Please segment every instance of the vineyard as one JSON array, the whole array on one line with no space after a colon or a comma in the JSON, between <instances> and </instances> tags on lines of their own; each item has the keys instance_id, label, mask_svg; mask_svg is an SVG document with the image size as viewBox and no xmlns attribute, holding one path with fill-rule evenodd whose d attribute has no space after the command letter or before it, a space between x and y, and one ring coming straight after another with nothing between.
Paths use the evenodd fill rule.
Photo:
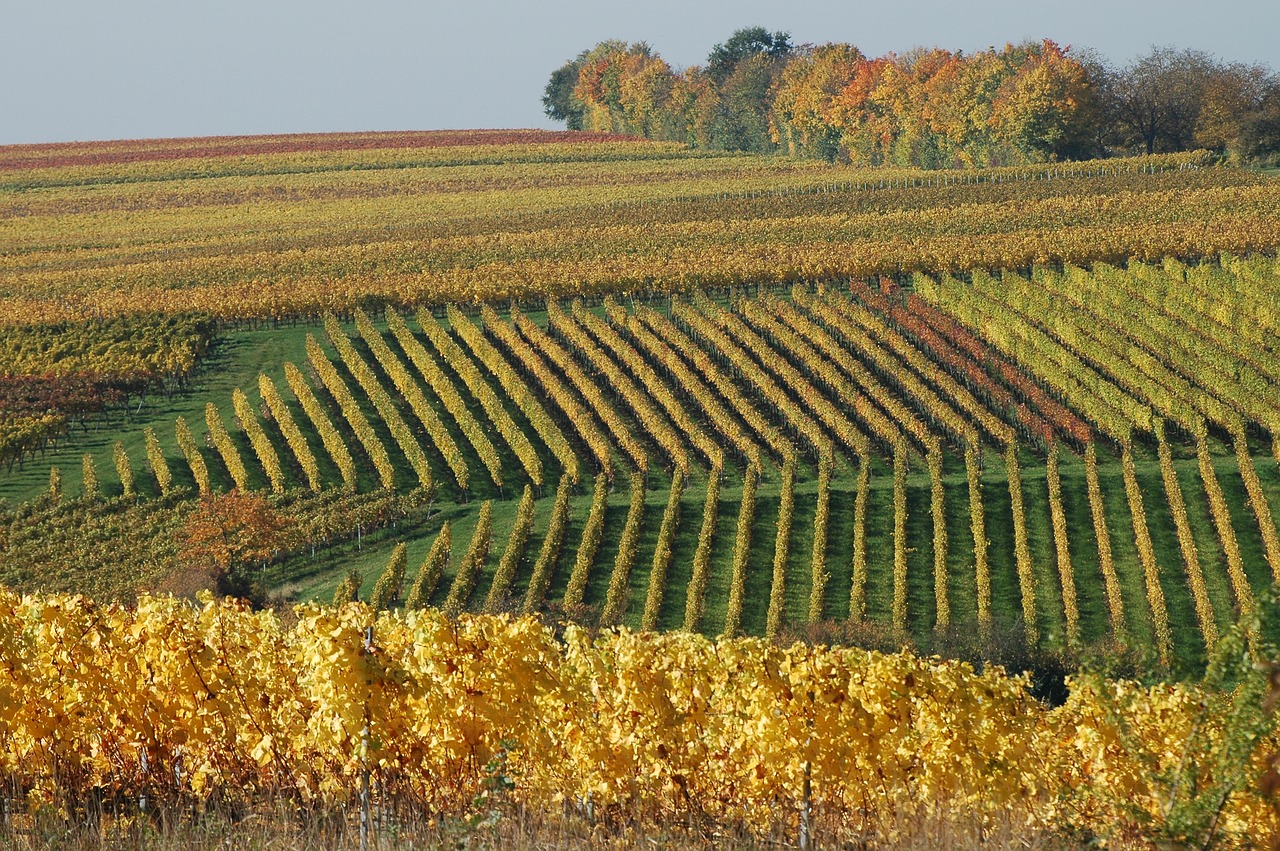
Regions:
<instances>
[{"instance_id":1,"label":"vineyard","mask_svg":"<svg viewBox=\"0 0 1280 851\"><path fill-rule=\"evenodd\" d=\"M1236 696L1183 684L1143 686L1081 677L1062 706L1050 708L1030 694L1027 678L958 663L848 648L776 647L758 639L712 641L686 633L610 633L595 639L573 626L560 637L534 620L478 615L452 619L437 611L373 617L365 606L303 607L293 626L229 600L193 607L176 600L143 597L132 610L65 597L20 598L0 592L0 648L13 667L0 670L0 771L28 791L24 805L39 816L64 806L74 817L91 817L95 794L119 809L140 798L180 812L218 797L224 804L267 793L302 807L358 808L355 790L366 772L377 781L379 823L404 825L414 813L485 812L505 799L531 810L565 808L567 819L583 824L639 823L658 829L669 821L741 826L751 835L784 839L803 819L818 841L920 842L920 826L948 813L991 826L1007 820L1031 831L1067 830L1122 842L1139 830L1246 847L1275 838L1280 822L1268 796L1252 790L1230 796L1206 817L1195 805L1216 800L1240 766L1259 770L1280 748L1249 703L1275 692L1253 681Z\"/></svg>"},{"instance_id":2,"label":"vineyard","mask_svg":"<svg viewBox=\"0 0 1280 851\"><path fill-rule=\"evenodd\" d=\"M886 280L715 300L703 295L626 306L610 297L596 307L550 302L545 311L369 313L301 328L298 354L190 417L149 431L146 463L113 446L111 468L92 457L58 477L83 511L99 490L119 494L130 510L172 492L263 491L306 503L328 493L419 493L440 508L410 542L409 556L425 558L439 523L450 521L457 550L418 601L455 610L566 611L591 622L769 636L835 619L879 622L926 646L952 631L1022 632L1030 643L1061 649L1108 642L1153 649L1157 663L1196 662L1280 572L1274 517L1280 473L1268 438L1280 418L1280 399L1261 391L1280 377L1280 363L1263 340L1277 328L1252 311L1253 345L1230 333L1232 311L1277 298L1274 260L1228 260L1210 265L1144 264L996 277L915 276L906 290ZM305 579L308 558L285 557L269 568L270 581L332 594ZM1062 301L1052 330L1034 321L1047 308L1046 290ZM24 535L13 534L6 563L30 559ZM363 575L366 595L382 572L375 560ZM82 591L71 569L53 588ZM73 481L92 469L94 484L78 495ZM311 551L324 540L307 539L290 548Z\"/></svg>"},{"instance_id":3,"label":"vineyard","mask_svg":"<svg viewBox=\"0 0 1280 851\"><path fill-rule=\"evenodd\" d=\"M651 661L670 649L711 677L710 654L727 653L756 678L733 712L782 689L770 665L814 665L838 679L859 666L906 666L941 689L997 688L1012 757L998 783L1035 785L1031 684L905 657L798 657L772 648L800 639L1000 661L1118 659L1136 674L1198 678L1224 636L1256 646L1280 636L1261 614L1280 572L1280 183L1194 154L966 171L866 170L586 134L482 132L209 139L0 148L0 583L23 593L85 594L105 606L161 591L189 597L226 579L261 604L364 602L369 608L306 609L306 637L213 602L195 615L148 597L142 609L104 608L111 618L223 620L278 673L285 657L376 610L393 643L460 624L594 677L606 665L582 644L557 645L531 620L443 619L470 613L633 629L610 640ZM327 796L352 768L335 762L343 746L315 728L287 754L260 737L224 764ZM744 784L741 800L684 797L760 819L782 792ZM586 790L540 774L538 794L623 798L618 772ZM26 605L91 617L90 603L1 600L7 618ZM386 718L425 698L396 673ZM1072 689L1067 711L1097 720L1100 698ZM484 764L506 733L495 724L468 756ZM308 669L306 689L337 689L338 669ZM552 730L559 721L517 702L505 707ZM437 781L408 773L397 776L412 799ZM756 758L725 745L726 778ZM278 697L296 687L265 673L260 686ZM416 739L391 758L406 766L426 746ZM448 781L469 795L476 777L459 768ZM669 787L639 797L675 808ZM811 770L788 762L778 773L796 782ZM846 813L856 784L831 790ZM683 771L649 754L638 765ZM1262 825L1264 808L1231 816ZM1170 706L1195 700L1170 685ZM210 765L200 783L228 782ZM413 677L440 661L412 660ZM154 745L118 741L121 754Z\"/></svg>"}]
</instances>

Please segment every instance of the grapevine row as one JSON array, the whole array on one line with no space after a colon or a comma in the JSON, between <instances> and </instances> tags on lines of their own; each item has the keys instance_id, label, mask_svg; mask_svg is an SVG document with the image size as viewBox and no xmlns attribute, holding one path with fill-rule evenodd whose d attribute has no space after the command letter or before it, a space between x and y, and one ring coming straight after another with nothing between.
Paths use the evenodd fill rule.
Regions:
<instances>
[{"instance_id":1,"label":"grapevine row","mask_svg":"<svg viewBox=\"0 0 1280 851\"><path fill-rule=\"evenodd\" d=\"M1257 474L1253 459L1249 451L1244 431L1238 430L1231 435L1239 469L1247 495L1247 501L1259 526L1265 554L1275 582L1280 582L1280 538L1263 488Z\"/></svg>"},{"instance_id":2,"label":"grapevine row","mask_svg":"<svg viewBox=\"0 0 1280 851\"><path fill-rule=\"evenodd\" d=\"M908 569L906 532L908 516L907 494L908 452L905 443L900 443L893 448L893 559L892 578L893 592L891 616L893 629L898 632L905 632L907 628L908 604Z\"/></svg>"},{"instance_id":3,"label":"grapevine row","mask_svg":"<svg viewBox=\"0 0 1280 851\"><path fill-rule=\"evenodd\" d=\"M156 481L158 489L162 497L170 495L172 487L172 474L159 440L151 426L147 426L144 433L148 465Z\"/></svg>"},{"instance_id":4,"label":"grapevine row","mask_svg":"<svg viewBox=\"0 0 1280 851\"><path fill-rule=\"evenodd\" d=\"M719 499L721 484L721 471L715 470L709 474L699 535L692 562L692 575L688 586L684 622L684 629L693 632L700 628L705 610L706 595L710 574L710 565L716 526L719 515ZM748 467L750 471L757 467Z\"/></svg>"},{"instance_id":5,"label":"grapevine row","mask_svg":"<svg viewBox=\"0 0 1280 851\"><path fill-rule=\"evenodd\" d=\"M666 343L645 327L635 315L624 314L616 320L649 356L655 360L705 413L713 426L741 455L749 465L759 468L761 463L759 447L747 432L721 403L713 391L693 369ZM681 416L689 422L687 428L696 429L697 436L690 435L695 446L705 441L717 451L707 455L713 471L723 466L723 451L704 434L686 410ZM647 364L647 360L637 353L637 359ZM617 314L610 313L611 320Z\"/></svg>"},{"instance_id":6,"label":"grapevine row","mask_svg":"<svg viewBox=\"0 0 1280 851\"><path fill-rule=\"evenodd\" d=\"M481 506L470 543L458 567L445 600L441 608L446 615L455 616L465 609L469 601L479 576L483 571L488 558L492 542L492 500L487 500Z\"/></svg>"},{"instance_id":7,"label":"grapevine row","mask_svg":"<svg viewBox=\"0 0 1280 851\"><path fill-rule=\"evenodd\" d=\"M768 404L780 413L805 440L818 458L831 453L831 443L816 422L785 393L764 369L760 368L732 338L713 323L707 315L684 302L675 302L672 307L676 318L687 325L693 333L716 349L720 356L750 381Z\"/></svg>"},{"instance_id":8,"label":"grapevine row","mask_svg":"<svg viewBox=\"0 0 1280 851\"><path fill-rule=\"evenodd\" d=\"M1208 448L1206 430L1203 426L1195 431L1198 465L1201 478L1209 504L1216 532L1226 557L1228 578L1238 607L1244 616L1251 616L1256 609L1252 589L1245 571L1237 537L1233 526L1229 509Z\"/></svg>"},{"instance_id":9,"label":"grapevine row","mask_svg":"<svg viewBox=\"0 0 1280 851\"><path fill-rule=\"evenodd\" d=\"M363 310L356 310L355 315L357 330L384 373L388 375L400 396L407 403L452 472L461 489L468 490L469 468L456 442L404 363L391 349ZM466 410L455 388L429 356L415 365L426 377L436 397L441 399L446 409L457 419L455 409ZM331 339L338 334L346 343L336 343L345 362L348 353L355 355L355 351L337 321L325 323ZM481 460L491 472L498 469L494 483L501 487L501 475L496 453L486 439L488 454L477 447ZM394 403L370 370L360 369L361 373L379 396L394 409ZM399 443L397 432L402 426L387 424ZM403 425L403 432L408 435L408 425ZM382 411L375 397L375 407ZM357 379L364 386L365 380Z\"/></svg>"},{"instance_id":10,"label":"grapevine row","mask_svg":"<svg viewBox=\"0 0 1280 851\"><path fill-rule=\"evenodd\" d=\"M989 633L991 625L991 603L992 597L988 553L990 545L986 532L980 461L977 446L965 446L965 458L970 516L970 524L974 545L977 616L980 633L985 637Z\"/></svg>"},{"instance_id":11,"label":"grapevine row","mask_svg":"<svg viewBox=\"0 0 1280 851\"><path fill-rule=\"evenodd\" d=\"M278 494L283 492L285 487L284 475L277 452L259 420L256 412L243 391L238 387L233 390L232 398L234 411L241 428L245 432L256 455L269 480L272 492Z\"/></svg>"},{"instance_id":12,"label":"grapevine row","mask_svg":"<svg viewBox=\"0 0 1280 851\"><path fill-rule=\"evenodd\" d=\"M630 479L630 502L625 522L619 538L619 548L616 555L600 620L602 625L615 625L620 623L625 609L629 601L629 579L639 555L639 545L643 524L646 493L646 473L637 470L632 473Z\"/></svg>"},{"instance_id":13,"label":"grapevine row","mask_svg":"<svg viewBox=\"0 0 1280 851\"><path fill-rule=\"evenodd\" d=\"M796 453L794 445L776 426L765 417L717 362L672 322L649 308L640 307L634 315L668 350L680 354L671 361L679 361L679 355L689 359L689 367L682 367L681 373L695 378L703 376L729 404L737 415L781 459L785 460ZM725 415L717 416L712 414L721 430L737 430L724 424L732 418ZM696 398L714 400L712 394L698 392ZM752 465L759 472L762 468L758 461ZM734 442L741 447L744 438Z\"/></svg>"},{"instance_id":14,"label":"grapevine row","mask_svg":"<svg viewBox=\"0 0 1280 851\"><path fill-rule=\"evenodd\" d=\"M743 475L743 485L737 521L731 565L730 591L722 635L726 638L733 638L740 634L745 591L746 576L751 549L752 528L754 523L758 475L753 469L748 468Z\"/></svg>"},{"instance_id":15,"label":"grapevine row","mask_svg":"<svg viewBox=\"0 0 1280 851\"><path fill-rule=\"evenodd\" d=\"M528 584L522 610L523 614L532 614L542 607L562 551L570 520L570 499L574 484L572 479L565 473L558 485L547 530Z\"/></svg>"},{"instance_id":16,"label":"grapevine row","mask_svg":"<svg viewBox=\"0 0 1280 851\"><path fill-rule=\"evenodd\" d=\"M535 517L535 507L533 490L531 485L526 484L503 552L499 560L484 606L485 611L495 613L503 608L510 593L518 566L524 558Z\"/></svg>"},{"instance_id":17,"label":"grapevine row","mask_svg":"<svg viewBox=\"0 0 1280 851\"><path fill-rule=\"evenodd\" d=\"M634 414L639 424L653 439L677 470L687 476L689 472L689 457L682 440L670 424L655 407L650 396L655 388L647 386L643 392L617 363L594 342L578 321L569 317L553 302L548 302L547 309L551 329L565 339L580 352L592 370L605 378L611 388ZM643 470L648 465L642 464L638 467Z\"/></svg>"},{"instance_id":18,"label":"grapevine row","mask_svg":"<svg viewBox=\"0 0 1280 851\"><path fill-rule=\"evenodd\" d=\"M1131 513L1136 544L1143 569L1149 607L1155 634L1157 654L1161 665L1168 666L1172 647L1172 636L1164 594L1160 581L1160 567L1156 559L1149 532L1142 494L1137 478L1131 445L1126 443L1122 447L1122 465L1124 485Z\"/></svg>"},{"instance_id":19,"label":"grapevine row","mask_svg":"<svg viewBox=\"0 0 1280 851\"><path fill-rule=\"evenodd\" d=\"M815 623L822 620L825 601L825 588L830 577L827 568L826 552L828 541L828 532L830 509L830 485L833 465L829 459L824 458L819 461L818 472L817 494L811 555L811 590L809 603L808 622Z\"/></svg>"},{"instance_id":20,"label":"grapevine row","mask_svg":"<svg viewBox=\"0 0 1280 851\"><path fill-rule=\"evenodd\" d=\"M609 324L582 308L579 302L574 303L574 318L611 351L639 381L644 392L655 398L675 426L688 440L691 445L707 459L712 470L722 468L724 461L724 450L704 432L700 424L693 419L684 405L648 361ZM668 436L667 441L679 438Z\"/></svg>"},{"instance_id":21,"label":"grapevine row","mask_svg":"<svg viewBox=\"0 0 1280 851\"><path fill-rule=\"evenodd\" d=\"M115 441L113 448L113 462L122 485L123 497L132 498L136 497L136 492L132 465L122 441Z\"/></svg>"},{"instance_id":22,"label":"grapevine row","mask_svg":"<svg viewBox=\"0 0 1280 851\"><path fill-rule=\"evenodd\" d=\"M936 614L935 625L938 630L946 630L950 625L949 583L947 570L948 542L945 507L945 489L943 483L943 461L941 443L936 437L928 448L927 463L930 473L931 495L931 512L933 528L934 585Z\"/></svg>"},{"instance_id":23,"label":"grapevine row","mask_svg":"<svg viewBox=\"0 0 1280 851\"><path fill-rule=\"evenodd\" d=\"M451 525L449 521L445 521L428 551L426 556L420 566L414 582L405 598L405 610L414 610L426 608L448 564L452 546Z\"/></svg>"},{"instance_id":24,"label":"grapevine row","mask_svg":"<svg viewBox=\"0 0 1280 851\"><path fill-rule=\"evenodd\" d=\"M325 450L338 468L345 488L354 489L357 484L357 476L354 461L343 438L297 367L289 361L283 365L286 381L320 438ZM281 404L280 408L284 411L285 405Z\"/></svg>"},{"instance_id":25,"label":"grapevine row","mask_svg":"<svg viewBox=\"0 0 1280 851\"><path fill-rule=\"evenodd\" d=\"M474 355L498 381L504 392L516 405L541 439L575 483L580 479L579 459L560 429L509 362L497 351L470 320L453 306L447 310L451 327L466 343ZM501 422L505 412L476 370L469 366L470 362L436 324L420 315L419 323L440 353L452 363L465 369L461 374L500 430L511 441L521 442L523 434L507 416L506 423ZM532 467L538 471L535 484L541 476L541 461L525 460L526 469ZM513 447L519 456L528 458L533 448L517 448Z\"/></svg>"},{"instance_id":26,"label":"grapevine row","mask_svg":"<svg viewBox=\"0 0 1280 851\"><path fill-rule=\"evenodd\" d=\"M1163 421L1158 421L1156 431L1159 462L1166 493L1174 522L1189 587L1191 591L1196 615L1207 652L1211 653L1218 640L1217 624L1206 586L1202 566L1187 511L1184 496L1173 463L1172 454L1167 441Z\"/></svg>"},{"instance_id":27,"label":"grapevine row","mask_svg":"<svg viewBox=\"0 0 1280 851\"><path fill-rule=\"evenodd\" d=\"M309 361L318 378L335 402L378 473L382 488L394 489L395 481L394 470L385 447L372 428L348 387L313 336L308 333L307 346Z\"/></svg>"},{"instance_id":28,"label":"grapevine row","mask_svg":"<svg viewBox=\"0 0 1280 851\"><path fill-rule=\"evenodd\" d=\"M390 804L449 818L469 812L494 783L490 755L519 754L520 774L510 803L535 818L562 818L566 800L633 812L665 824L689 818L736 829L756 844L791 830L806 803L821 805L815 840L837 848L957 812L960 824L1026 825L1028 836L1060 834L1144 838L1180 828L1166 813L1169 784L1151 775L1151 765L1200 761L1240 728L1230 695L1185 682L1152 685L1126 680L1075 681L1060 707L1038 700L1027 677L957 661L801 644L780 648L761 641L719 642L679 633L660 635L608 631L598 636L522 618L468 616L451 620L438 611L374 612L366 605L305 606L287 623L227 599L201 604L144 595L135 606L105 606L83 597L0 594L0 691L8 696L0 767L9 790L39 790L48 818L75 819L74 804L107 789L129 803L143 794L174 812L209 798L236 809L275 805L336 812L359 809L360 743L375 743ZM1220 840L1229 847L1272 844L1278 832L1269 795L1244 787L1221 803ZM1275 749L1275 735L1249 726L1236 752L1240 765L1263 765Z\"/></svg>"},{"instance_id":29,"label":"grapevine row","mask_svg":"<svg viewBox=\"0 0 1280 851\"><path fill-rule=\"evenodd\" d=\"M901 434L884 414L879 411L864 394L839 372L832 369L806 338L803 332L798 333L776 317L786 309L778 299L766 298L749 305L744 301L741 311L755 327L762 331L789 353L811 377L823 384L834 393L840 405L856 414L884 445L892 446ZM859 440L856 445L864 445L864 451L870 447Z\"/></svg>"},{"instance_id":30,"label":"grapevine row","mask_svg":"<svg viewBox=\"0 0 1280 851\"><path fill-rule=\"evenodd\" d=\"M574 566L571 571L563 601L564 608L569 611L574 611L583 606L589 573L595 562L603 534L606 515L609 480L606 474L602 472L595 479L592 501L577 550Z\"/></svg>"},{"instance_id":31,"label":"grapevine row","mask_svg":"<svg viewBox=\"0 0 1280 851\"><path fill-rule=\"evenodd\" d=\"M1121 642L1125 641L1128 633L1124 613L1124 605L1118 577L1115 568L1110 535L1106 522L1105 508L1099 478L1096 444L1091 440L1086 446L1085 458L1087 487L1095 536L1099 554L1099 567L1103 580L1112 634Z\"/></svg>"},{"instance_id":32,"label":"grapevine row","mask_svg":"<svg viewBox=\"0 0 1280 851\"><path fill-rule=\"evenodd\" d=\"M777 516L771 587L766 620L765 637L769 639L776 637L782 625L786 594L786 573L790 550L791 529L794 517L794 490L796 465L794 461L783 465L778 518Z\"/></svg>"},{"instance_id":33,"label":"grapevine row","mask_svg":"<svg viewBox=\"0 0 1280 851\"><path fill-rule=\"evenodd\" d=\"M486 307L481 310L485 329L506 347L506 348L541 385L546 394L561 410L580 435L596 459L598 469L611 477L612 469L610 445L597 425L596 419L587 412L561 378L547 363L538 349L525 343L513 327L501 321L493 310ZM473 352L477 350L477 345L472 343Z\"/></svg>"},{"instance_id":34,"label":"grapevine row","mask_svg":"<svg viewBox=\"0 0 1280 851\"><path fill-rule=\"evenodd\" d=\"M180 449L190 469L198 491L199 495L203 497L211 493L211 483L207 466L199 447L184 417L178 416L175 423L176 438Z\"/></svg>"},{"instance_id":35,"label":"grapevine row","mask_svg":"<svg viewBox=\"0 0 1280 851\"><path fill-rule=\"evenodd\" d=\"M271 378L265 374L259 374L259 392L268 414L277 425L287 444L305 475L309 488L313 491L319 491L321 487L321 478L318 464L310 446Z\"/></svg>"},{"instance_id":36,"label":"grapevine row","mask_svg":"<svg viewBox=\"0 0 1280 851\"><path fill-rule=\"evenodd\" d=\"M330 313L325 320L326 333L337 350L342 361L374 406L404 456L418 477L419 485L424 489L431 489L432 477L424 451L379 380L349 339L335 318ZM451 437L441 426L437 433L429 433L454 474L460 488L466 490L468 486L468 469Z\"/></svg>"},{"instance_id":37,"label":"grapevine row","mask_svg":"<svg viewBox=\"0 0 1280 851\"><path fill-rule=\"evenodd\" d=\"M673 555L673 546L679 523L680 503L685 481L682 473L676 471L673 475L670 491L662 519L656 544L649 578L645 605L641 621L641 629L651 631L657 630L659 617L667 582L667 574Z\"/></svg>"},{"instance_id":38,"label":"grapevine row","mask_svg":"<svg viewBox=\"0 0 1280 851\"><path fill-rule=\"evenodd\" d=\"M850 620L856 623L866 619L866 594L868 570L867 553L867 516L870 475L870 459L859 459L854 508L854 532L849 613Z\"/></svg>"},{"instance_id":39,"label":"grapevine row","mask_svg":"<svg viewBox=\"0 0 1280 851\"><path fill-rule=\"evenodd\" d=\"M1038 629L1034 571L1028 540L1020 470L1016 444L1011 443L1006 448L1003 456L1010 496L1014 534L1014 554L1022 602L1024 625L1027 643L1035 646L1039 635Z\"/></svg>"},{"instance_id":40,"label":"grapevine row","mask_svg":"<svg viewBox=\"0 0 1280 851\"><path fill-rule=\"evenodd\" d=\"M210 440L223 460L236 488L243 492L248 490L248 474L238 449L225 427L218 409L211 401L205 405L205 418Z\"/></svg>"},{"instance_id":41,"label":"grapevine row","mask_svg":"<svg viewBox=\"0 0 1280 851\"><path fill-rule=\"evenodd\" d=\"M1079 639L1079 614L1074 576L1069 545L1069 529L1062 500L1058 445L1055 441L1050 445L1047 462L1047 485L1055 554L1061 584L1066 626L1066 641L1069 646L1077 646Z\"/></svg>"}]
</instances>

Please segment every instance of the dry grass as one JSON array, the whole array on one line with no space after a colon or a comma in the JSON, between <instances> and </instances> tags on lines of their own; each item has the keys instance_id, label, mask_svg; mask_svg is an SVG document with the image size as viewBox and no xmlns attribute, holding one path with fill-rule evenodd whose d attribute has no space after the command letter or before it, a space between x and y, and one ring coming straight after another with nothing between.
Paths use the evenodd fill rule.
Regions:
<instances>
[{"instance_id":1,"label":"dry grass","mask_svg":"<svg viewBox=\"0 0 1280 851\"><path fill-rule=\"evenodd\" d=\"M795 819L762 837L735 826L617 818L591 821L572 807L558 813L525 811L508 803L464 816L433 819L420 812L375 815L370 847L376 851L407 849L563 849L594 848L621 851L661 848L700 849L778 849L799 847ZM104 817L94 823L69 824L59 819L14 818L0 827L0 846L18 851L53 849L60 851L142 851L230 851L254 849L301 851L359 848L358 812L336 809L306 814L264 808L250 812L217 811L193 819L190 814L160 813L146 819ZM972 820L943 814L901 825L897 836L838 834L836 826L816 818L811 848L916 849L992 848L1053 849L1078 846L1080 841L1016 824L1011 817L1007 822L982 825Z\"/></svg>"}]
</instances>

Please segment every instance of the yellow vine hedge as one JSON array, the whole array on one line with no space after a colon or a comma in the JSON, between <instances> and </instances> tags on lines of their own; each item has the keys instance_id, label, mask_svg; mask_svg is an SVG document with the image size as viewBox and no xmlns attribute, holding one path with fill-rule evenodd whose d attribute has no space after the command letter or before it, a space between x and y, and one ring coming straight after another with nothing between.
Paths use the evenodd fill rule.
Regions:
<instances>
[{"instance_id":1,"label":"yellow vine hedge","mask_svg":"<svg viewBox=\"0 0 1280 851\"><path fill-rule=\"evenodd\" d=\"M353 800L363 768L374 771L382 789L440 812L465 806L500 762L521 804L549 808L571 800L664 816L693 812L766 830L795 815L807 787L810 805L840 832L893 831L911 819L940 813L982 819L1011 813L1028 824L1114 833L1168 827L1169 778L1190 766L1197 791L1214 788L1226 723L1232 696L1185 684L1145 685L1091 678L1073 681L1065 704L1053 709L1032 697L1027 677L904 653L887 655L853 648L779 647L758 639L711 640L689 633L586 632L503 615L449 618L434 610L376 615L362 604L299 608L291 625L236 602L143 597L135 607L102 606L77 596L22 596L0 591L0 777L32 807L60 807L93 789L124 795L249 796L274 793L333 803ZM1216 826L1228 843L1267 843L1279 833L1272 803L1252 789L1280 743L1273 731L1244 752L1244 788L1228 797ZM365 651L365 629L373 625L373 650Z\"/></svg>"}]
</instances>

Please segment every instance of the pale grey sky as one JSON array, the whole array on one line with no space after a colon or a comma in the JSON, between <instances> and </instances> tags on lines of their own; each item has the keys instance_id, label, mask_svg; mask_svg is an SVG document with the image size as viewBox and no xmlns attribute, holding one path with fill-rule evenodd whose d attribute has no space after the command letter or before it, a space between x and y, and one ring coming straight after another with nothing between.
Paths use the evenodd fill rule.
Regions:
<instances>
[{"instance_id":1,"label":"pale grey sky","mask_svg":"<svg viewBox=\"0 0 1280 851\"><path fill-rule=\"evenodd\" d=\"M739 28L757 25L791 32L793 43L851 42L871 56L926 45L971 51L1037 37L1092 48L1121 63L1157 44L1204 49L1226 60L1266 64L1280 71L1280 0L1132 2L1128 0L923 0L873 3L832 0L714 0L629 0L545 0L541 2L361 0L4 0L0 14L0 144L104 139L287 132L554 126L541 114L540 94L551 71L582 50L608 38L647 41L674 66L701 64L712 46Z\"/></svg>"}]
</instances>

